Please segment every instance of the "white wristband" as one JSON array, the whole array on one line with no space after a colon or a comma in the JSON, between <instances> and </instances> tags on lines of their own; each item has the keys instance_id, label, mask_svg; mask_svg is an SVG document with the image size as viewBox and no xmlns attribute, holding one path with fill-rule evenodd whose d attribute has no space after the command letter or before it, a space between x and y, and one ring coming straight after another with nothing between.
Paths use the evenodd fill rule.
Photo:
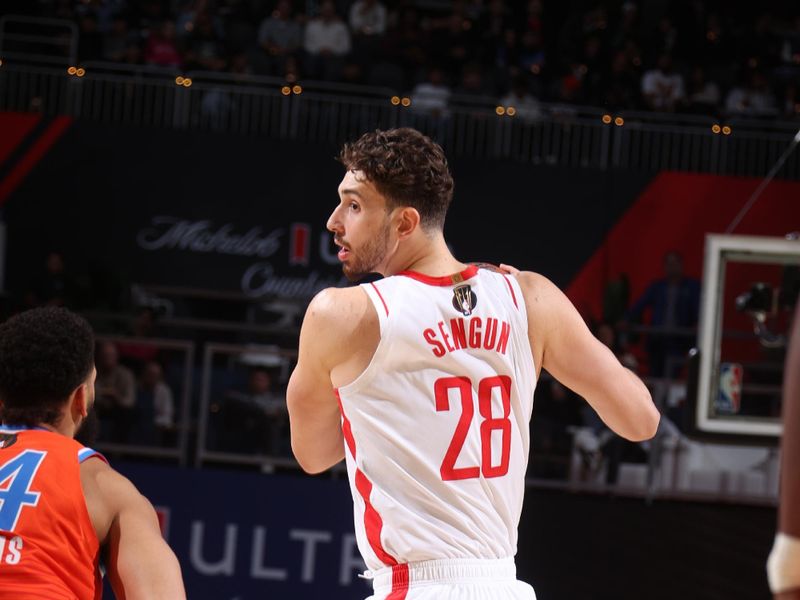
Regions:
<instances>
[{"instance_id":1,"label":"white wristband","mask_svg":"<svg viewBox=\"0 0 800 600\"><path fill-rule=\"evenodd\" d=\"M767 572L770 588L773 594L795 589L800 589L800 539L778 531L767 564Z\"/></svg>"}]
</instances>

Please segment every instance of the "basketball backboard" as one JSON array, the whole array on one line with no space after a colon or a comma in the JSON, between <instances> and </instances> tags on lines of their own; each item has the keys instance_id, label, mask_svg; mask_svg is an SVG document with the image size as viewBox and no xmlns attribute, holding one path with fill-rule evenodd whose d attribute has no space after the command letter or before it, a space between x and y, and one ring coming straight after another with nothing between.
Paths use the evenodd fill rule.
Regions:
<instances>
[{"instance_id":1,"label":"basketball backboard","mask_svg":"<svg viewBox=\"0 0 800 600\"><path fill-rule=\"evenodd\" d=\"M698 331L698 347L700 351L695 412L695 431L707 434L764 437L780 436L782 430L780 418L781 387L785 349L785 338L792 312L789 307L796 303L800 260L800 242L796 239L713 234L706 237L701 307Z\"/></svg>"}]
</instances>

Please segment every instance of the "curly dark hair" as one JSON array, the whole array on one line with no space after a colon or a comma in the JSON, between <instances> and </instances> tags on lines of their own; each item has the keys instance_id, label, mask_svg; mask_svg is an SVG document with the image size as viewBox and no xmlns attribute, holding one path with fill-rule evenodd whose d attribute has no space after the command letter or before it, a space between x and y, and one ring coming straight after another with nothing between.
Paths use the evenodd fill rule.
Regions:
<instances>
[{"instance_id":1,"label":"curly dark hair","mask_svg":"<svg viewBox=\"0 0 800 600\"><path fill-rule=\"evenodd\" d=\"M345 144L338 158L347 169L361 171L392 206L411 206L419 212L422 226L427 229L435 228L442 229L447 211L453 196L454 184L445 155L441 147L423 134L411 128L399 128L384 131L378 130L366 133L353 143Z\"/></svg>"},{"instance_id":2,"label":"curly dark hair","mask_svg":"<svg viewBox=\"0 0 800 600\"><path fill-rule=\"evenodd\" d=\"M0 416L5 423L33 426L39 424L57 424L64 403L71 393L88 378L94 364L94 334L89 324L81 317L64 308L54 307L44 307L26 311L11 318L0 326Z\"/></svg>"}]
</instances>

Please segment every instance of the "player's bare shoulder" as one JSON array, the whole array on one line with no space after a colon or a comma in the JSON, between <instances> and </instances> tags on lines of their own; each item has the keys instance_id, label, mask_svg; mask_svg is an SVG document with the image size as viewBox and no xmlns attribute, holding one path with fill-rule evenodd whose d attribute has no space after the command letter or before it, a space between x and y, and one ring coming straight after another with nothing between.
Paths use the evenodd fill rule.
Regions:
<instances>
[{"instance_id":1,"label":"player's bare shoulder","mask_svg":"<svg viewBox=\"0 0 800 600\"><path fill-rule=\"evenodd\" d=\"M308 307L304 321L301 336L301 345L304 337L318 346L335 355L359 345L363 341L370 340L379 334L379 326L378 317L373 305L366 293L360 286L343 288L327 288L319 292L312 300Z\"/></svg>"}]
</instances>

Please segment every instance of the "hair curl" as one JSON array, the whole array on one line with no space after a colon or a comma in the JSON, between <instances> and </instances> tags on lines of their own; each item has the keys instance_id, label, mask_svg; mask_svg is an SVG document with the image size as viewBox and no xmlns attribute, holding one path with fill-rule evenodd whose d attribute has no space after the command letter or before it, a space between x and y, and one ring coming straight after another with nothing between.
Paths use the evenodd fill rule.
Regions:
<instances>
[{"instance_id":1,"label":"hair curl","mask_svg":"<svg viewBox=\"0 0 800 600\"><path fill-rule=\"evenodd\" d=\"M94 336L90 325L81 317L63 308L53 307L44 307L26 311L11 318L0 326L0 416L4 422L31 426L44 423L56 425L60 417L63 404L72 392L88 378L94 363Z\"/></svg>"},{"instance_id":2,"label":"hair curl","mask_svg":"<svg viewBox=\"0 0 800 600\"><path fill-rule=\"evenodd\" d=\"M435 228L442 229L448 208L452 200L454 184L445 155L441 147L423 134L411 128L399 128L384 131L378 130L364 134L356 142L345 144L338 158L348 170L361 171L364 175L387 200L391 206L411 206L419 212L422 226L427 229Z\"/></svg>"}]
</instances>

